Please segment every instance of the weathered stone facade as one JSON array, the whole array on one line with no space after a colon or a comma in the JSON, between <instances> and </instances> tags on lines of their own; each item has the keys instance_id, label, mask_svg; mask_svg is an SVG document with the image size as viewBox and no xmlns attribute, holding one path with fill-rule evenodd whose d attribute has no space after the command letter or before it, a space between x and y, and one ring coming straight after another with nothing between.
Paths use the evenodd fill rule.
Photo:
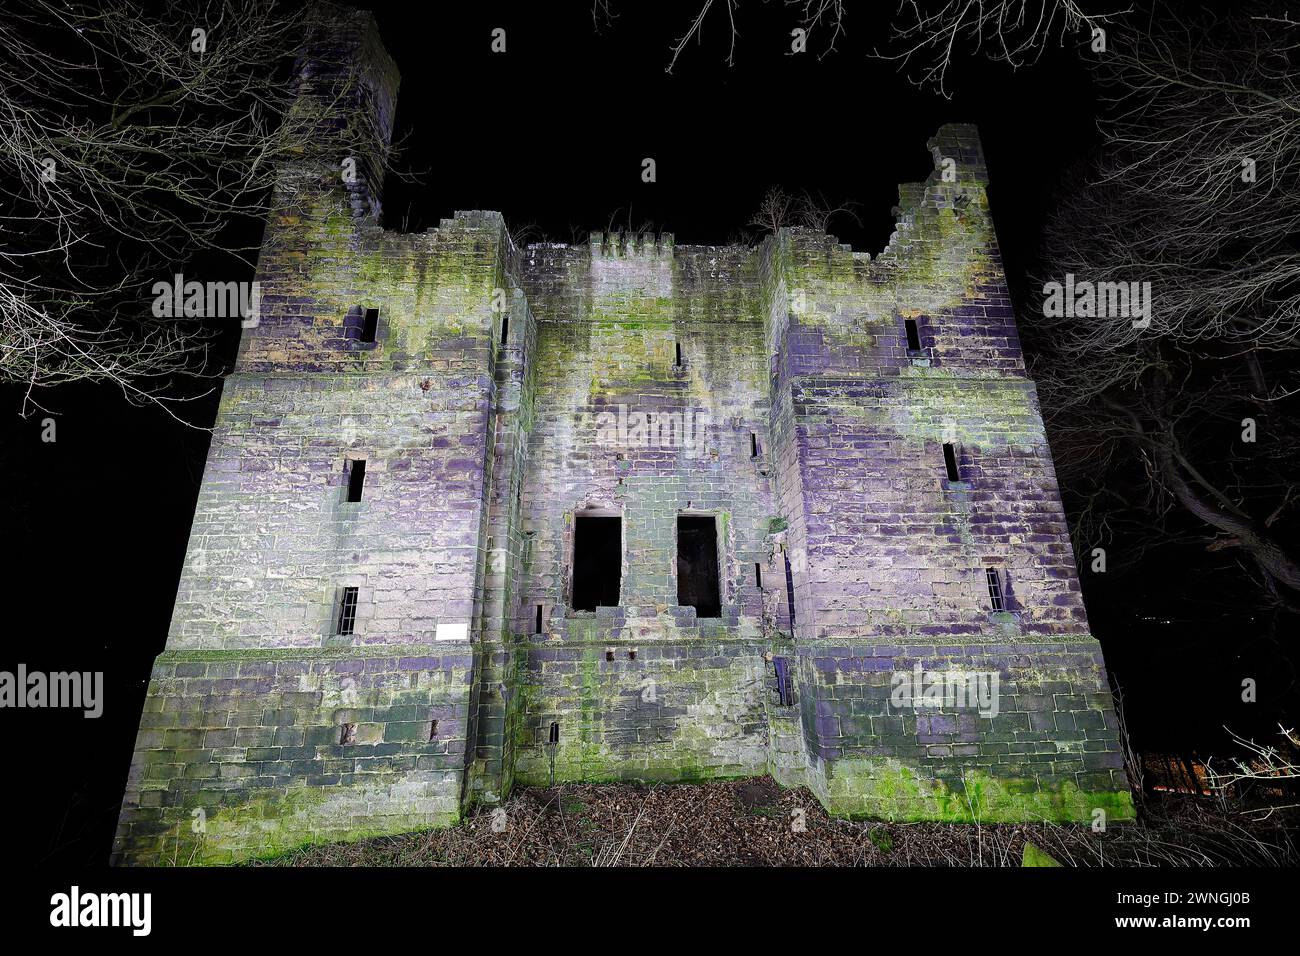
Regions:
<instances>
[{"instance_id":1,"label":"weathered stone facade","mask_svg":"<svg viewBox=\"0 0 1300 956\"><path fill-rule=\"evenodd\" d=\"M454 823L470 805L498 802L514 784L625 779L681 781L763 774L811 789L834 813L900 819L996 820L1126 818L1132 811L1100 648L1090 634L1033 383L1026 376L986 199L986 171L974 128L947 125L930 142L936 169L925 183L901 187L899 228L875 260L818 233L785 229L756 248L675 246L670 237L594 235L587 245L514 246L499 213L464 212L421 235L394 234L378 226L379 176L340 182L336 157L289 172L310 191L304 212L269 223L260 262L262 319L244 332L236 370L226 380L166 649L154 668L114 850L116 862L221 862L326 841ZM311 54L324 47L362 64L363 105L389 136L397 77L366 14L344 14L302 61L305 100L330 79ZM621 562L618 605L573 611L574 526L588 514L619 517ZM721 611L709 618L678 602L678 516L714 517ZM961 700L928 707L890 697L896 677L921 672L998 675L996 716ZM350 460L366 460L363 500L346 501ZM355 588L355 626L339 628L344 589ZM358 333L363 309L379 309L374 343ZM989 568L1002 584L1001 611L990 602ZM946 473L944 443L955 448L958 480ZM908 349L906 319L915 320L920 349Z\"/></svg>"}]
</instances>

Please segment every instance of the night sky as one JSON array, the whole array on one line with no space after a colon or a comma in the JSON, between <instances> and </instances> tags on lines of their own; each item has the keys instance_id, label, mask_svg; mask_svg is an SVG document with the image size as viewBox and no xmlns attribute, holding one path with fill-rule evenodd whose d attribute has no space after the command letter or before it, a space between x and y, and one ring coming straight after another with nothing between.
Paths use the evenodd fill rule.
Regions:
<instances>
[{"instance_id":1,"label":"night sky","mask_svg":"<svg viewBox=\"0 0 1300 956\"><path fill-rule=\"evenodd\" d=\"M408 3L370 5L402 74L397 123L402 152L393 165L416 179L390 177L385 196L385 226L422 230L461 209L499 209L515 231L534 226L532 240L583 241L588 231L650 224L684 244L735 241L771 185L856 203L861 225L841 218L836 235L856 249L879 252L892 232L898 183L923 180L932 167L925 141L945 122L972 122L980 128L991 178L990 201L1022 328L1033 318L1023 302L1052 198L1064 175L1096 146L1096 95L1078 49L1050 45L1040 64L1020 70L966 56L950 71L951 100L914 87L892 64L867 56L886 30L884 18L853 7L837 52L818 58L824 39L814 33L807 55L786 56L794 15L782 3L742 4L734 67L728 65L725 19L715 14L669 76L665 71L673 44L699 3L624 3L597 30L588 5L431 4L418 16ZM11 755L6 820L22 820L28 858L71 865L106 863L152 659L164 645L217 399L203 396L179 410L197 429L175 421L155 407L131 407L110 387L67 387L37 396L57 422L58 442L40 442L42 412L20 419L18 391L1 392L0 467L4 485L9 623L0 669L105 671L105 716L94 721L72 712L6 713ZM1271 674L1295 698L1294 661L1256 633L1251 610L1217 582L1218 565L1191 551L1159 554L1133 572L1083 580L1090 616L1113 676L1124 684L1135 740L1149 749L1209 752L1221 745L1221 725L1267 733L1285 707L1278 697L1248 709L1234 703L1242 675ZM507 29L507 53L490 52L492 28ZM229 358L240 330L231 323L217 352ZM640 181L642 158L656 159L657 183ZM218 382L176 384L176 394L198 394Z\"/></svg>"}]
</instances>

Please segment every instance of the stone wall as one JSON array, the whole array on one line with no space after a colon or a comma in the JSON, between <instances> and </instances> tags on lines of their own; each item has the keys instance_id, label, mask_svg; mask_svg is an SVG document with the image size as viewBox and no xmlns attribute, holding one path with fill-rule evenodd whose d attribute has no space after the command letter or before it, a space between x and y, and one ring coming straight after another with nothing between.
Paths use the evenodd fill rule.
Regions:
<instances>
[{"instance_id":1,"label":"stone wall","mask_svg":"<svg viewBox=\"0 0 1300 956\"><path fill-rule=\"evenodd\" d=\"M500 215L468 213L418 237L384 233L377 224L380 175L369 169L353 183L343 181L323 130L322 153L283 173L302 200L269 222L255 277L262 291L258 324L244 330L235 371L225 381L166 648L153 670L113 854L115 862L216 862L277 851L318 839L344 839L454 822L460 818L466 766L475 749L486 555L483 546L494 443L500 310L492 308L508 242ZM375 111L385 147L397 79L368 14L344 14L306 42L310 54L299 61L300 103L331 94L351 59L364 65L352 98ZM347 470L354 459L367 460L362 501L346 501ZM339 634L341 595L350 586L358 589L354 632ZM361 342L356 322L365 308L379 309L377 341Z\"/></svg>"},{"instance_id":2,"label":"stone wall","mask_svg":"<svg viewBox=\"0 0 1300 956\"><path fill-rule=\"evenodd\" d=\"M1051 459L1032 382L1027 381L988 208L983 160L973 128L949 125L930 142L936 169L925 184L902 188L899 227L887 249L874 261L825 237L796 232L769 246L768 285L790 301L789 314L768 320L780 342L772 399L782 463L775 476L793 558L802 724L808 759L804 780L834 812L919 819L1088 819L1097 808L1119 819L1132 814L1104 667L1088 626ZM984 715L961 698L900 706L890 690L919 664L923 676L999 679L999 707ZM955 447L959 474L954 481L945 468L944 443ZM904 321L917 321L921 349L909 351ZM987 576L992 568L1001 584L1001 607L993 607Z\"/></svg>"},{"instance_id":3,"label":"stone wall","mask_svg":"<svg viewBox=\"0 0 1300 956\"><path fill-rule=\"evenodd\" d=\"M985 166L973 128L948 125L930 143L936 169L925 183L901 186L898 231L875 260L816 232L783 229L756 248L677 246L670 236L593 235L587 244L514 247L500 213L464 212L417 236L378 227L382 166L344 183L324 128L321 153L284 173L304 201L269 222L258 270L263 306L224 388L167 645L153 671L113 855L120 862L225 862L309 843L455 823L468 807L499 802L515 784L589 780L700 780L769 773L786 786L807 785L834 813L902 819L986 820L1127 818L1132 811L1103 661L1089 629L1033 383L1027 380L987 202ZM386 149L397 80L367 14L340 14L299 60L303 109L362 64L354 100L375 116L376 156ZM574 610L574 525L584 515L620 518L618 606ZM678 517L711 516L717 530L721 612L711 618L678 603ZM897 694L910 679L993 691L992 699ZM349 461L367 460L362 501L345 500ZM343 589L357 588L356 627L339 632ZM379 310L375 342L359 334L365 309ZM960 475L947 476L943 444L955 446ZM916 321L921 349L907 348L906 320ZM1002 607L992 606L988 570L997 573Z\"/></svg>"},{"instance_id":4,"label":"stone wall","mask_svg":"<svg viewBox=\"0 0 1300 956\"><path fill-rule=\"evenodd\" d=\"M1064 641L1022 639L950 639L950 643L817 644L800 648L802 713L810 758L806 782L834 813L883 819L1006 822L1033 820L1091 822L1099 809L1107 821L1130 819L1133 811L1117 743L1117 728L1101 656L1095 641L1082 637ZM985 717L976 706L898 707L891 699L893 675L917 670L931 675L989 671L998 675L997 712Z\"/></svg>"},{"instance_id":5,"label":"stone wall","mask_svg":"<svg viewBox=\"0 0 1300 956\"><path fill-rule=\"evenodd\" d=\"M454 822L460 818L460 789L466 745L465 703L472 659L464 649L390 646L361 655L338 651L165 651L154 665L130 774L113 861L118 864L180 865L234 862L252 856L273 855L305 843L361 839ZM355 735L344 744L345 730Z\"/></svg>"},{"instance_id":6,"label":"stone wall","mask_svg":"<svg viewBox=\"0 0 1300 956\"><path fill-rule=\"evenodd\" d=\"M549 727L558 724L554 779L698 779L761 773L766 762L765 665L774 607L783 592L771 567L768 532L775 515L767 473L766 359L756 292L758 277L753 252L740 248L676 247L670 237L595 236L584 246L532 246L523 257L523 285L538 325L528 471L520 517L528 544L521 587L517 681L521 711L516 733L515 774L524 783L550 780ZM584 613L571 610L574 515L593 510L621 518L624 543L619 606ZM721 617L699 619L694 608L677 606L676 521L682 514L714 516L721 546ZM534 633L537 606L543 609L543 631Z\"/></svg>"}]
</instances>

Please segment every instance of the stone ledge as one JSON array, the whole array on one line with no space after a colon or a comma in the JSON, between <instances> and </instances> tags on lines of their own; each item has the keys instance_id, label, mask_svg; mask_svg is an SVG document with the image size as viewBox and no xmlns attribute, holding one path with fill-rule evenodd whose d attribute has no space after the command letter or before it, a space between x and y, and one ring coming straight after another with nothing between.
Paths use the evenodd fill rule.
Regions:
<instances>
[{"instance_id":1,"label":"stone ledge","mask_svg":"<svg viewBox=\"0 0 1300 956\"><path fill-rule=\"evenodd\" d=\"M396 657L440 657L450 653L456 656L473 649L473 643L468 641L448 642L393 645L374 645L338 647L233 649L191 649L165 650L155 658L157 663L216 662L227 660L249 660L262 661L328 659L362 659Z\"/></svg>"}]
</instances>

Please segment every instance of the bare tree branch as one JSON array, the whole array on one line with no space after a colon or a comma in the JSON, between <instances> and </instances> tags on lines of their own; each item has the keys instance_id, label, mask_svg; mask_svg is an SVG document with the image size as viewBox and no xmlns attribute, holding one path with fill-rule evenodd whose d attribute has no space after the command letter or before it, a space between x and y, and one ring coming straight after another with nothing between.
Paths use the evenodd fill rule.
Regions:
<instances>
[{"instance_id":1,"label":"bare tree branch","mask_svg":"<svg viewBox=\"0 0 1300 956\"><path fill-rule=\"evenodd\" d=\"M1165 12L1143 33L1127 31L1098 65L1105 87L1104 150L1089 174L1066 189L1048 225L1043 292L1051 282L1150 284L1151 305L1146 324L1107 312L1039 308L1024 327L1066 494L1078 501L1076 532L1084 544L1127 523L1130 550L1182 540L1197 526L1210 533L1201 542L1212 553L1243 552L1270 604L1288 612L1300 603L1300 552L1296 552L1296 469L1300 467L1300 432L1287 404L1300 389L1300 256L1295 239L1300 232L1300 93L1294 61L1298 27L1245 12L1185 21Z\"/></svg>"},{"instance_id":2,"label":"bare tree branch","mask_svg":"<svg viewBox=\"0 0 1300 956\"><path fill-rule=\"evenodd\" d=\"M1035 63L1052 40L1063 44L1067 36L1079 35L1081 42L1092 40L1094 30L1101 29L1129 12L1130 8L1094 13L1085 12L1077 0L899 0L888 42L891 52L874 52L878 58L897 61L918 86L933 88L946 97L950 94L944 82L955 53L981 54L1015 69ZM814 33L829 33L820 56L833 52L845 32L846 0L784 0L785 6L795 11L795 22L810 39ZM704 26L714 8L714 0L703 0L684 32L671 44L667 72L672 73L683 51L691 42L702 43ZM726 63L733 66L739 32L737 22L738 0L723 0L729 41ZM593 0L592 12L597 28L602 20L612 22L612 0Z\"/></svg>"},{"instance_id":3,"label":"bare tree branch","mask_svg":"<svg viewBox=\"0 0 1300 956\"><path fill-rule=\"evenodd\" d=\"M1053 39L1063 44L1067 35L1079 35L1082 42L1091 39L1093 29L1101 29L1132 8L1089 14L1074 0L1002 0L993 3L980 0L900 0L891 42L896 52L875 55L899 62L902 69L915 68L912 79L919 86L933 88L945 96L951 95L944 82L955 53L965 50L972 54L981 54L1016 69L1036 62Z\"/></svg>"},{"instance_id":4,"label":"bare tree branch","mask_svg":"<svg viewBox=\"0 0 1300 956\"><path fill-rule=\"evenodd\" d=\"M153 318L153 284L170 279L203 252L232 272L252 270L258 220L302 203L305 179L291 171L318 150L320 123L333 125L361 163L379 164L369 111L354 109L358 78L344 75L332 96L316 97L306 110L293 83L292 55L318 25L315 10L270 0L209 0L198 5L111 0L98 4L18 0L0 23L0 163L5 168L0 203L0 380L23 384L25 415L38 389L78 380L115 384L133 401L171 402L166 387L174 375L203 375L215 328L208 322ZM250 241L240 248L231 239L242 222Z\"/></svg>"}]
</instances>

